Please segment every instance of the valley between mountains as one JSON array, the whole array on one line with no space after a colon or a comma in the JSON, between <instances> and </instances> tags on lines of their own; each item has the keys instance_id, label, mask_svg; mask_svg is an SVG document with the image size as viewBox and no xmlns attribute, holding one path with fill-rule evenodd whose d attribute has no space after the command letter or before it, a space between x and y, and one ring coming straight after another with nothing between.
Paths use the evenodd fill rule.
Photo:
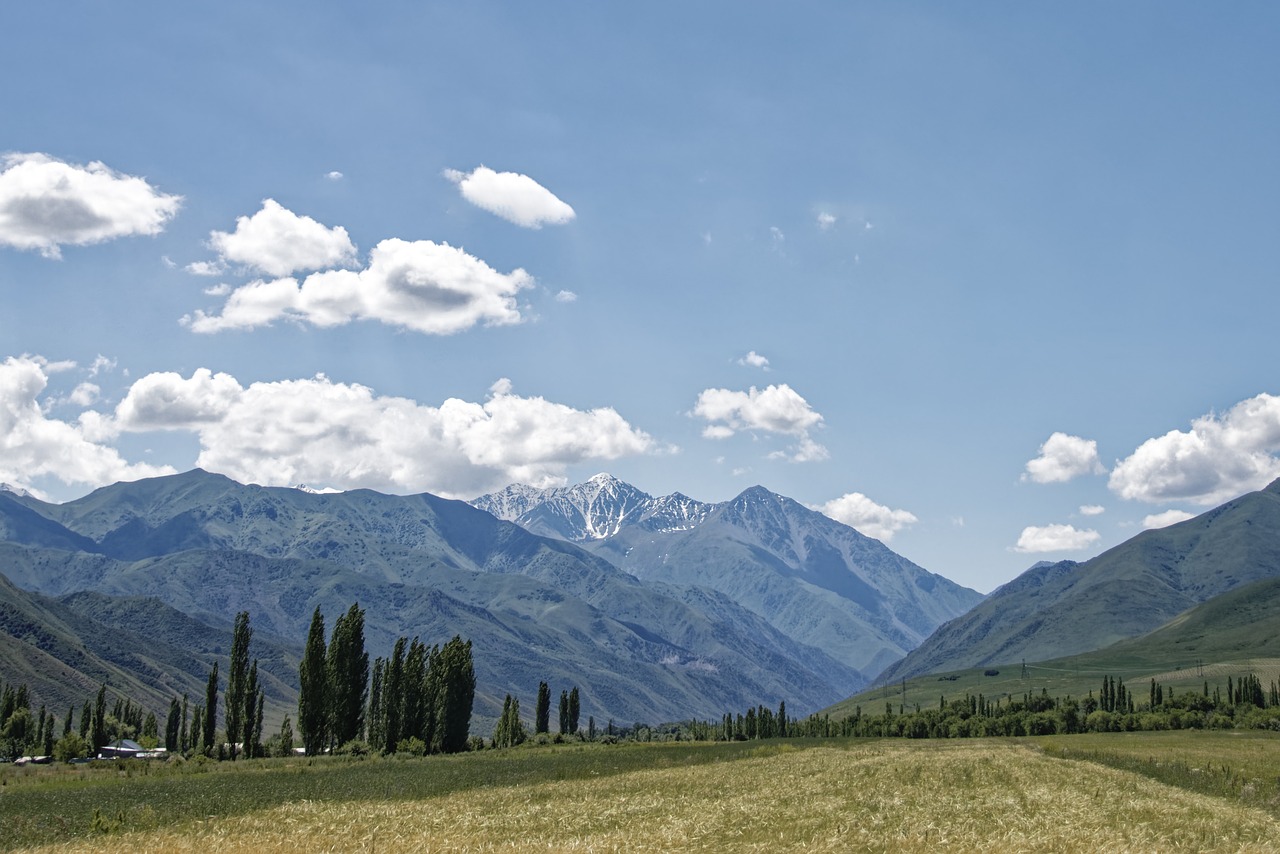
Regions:
<instances>
[{"instance_id":1,"label":"valley between mountains","mask_svg":"<svg viewBox=\"0 0 1280 854\"><path fill-rule=\"evenodd\" d=\"M785 701L792 715L815 713L874 685L937 672L1080 654L1155 631L1183 612L1258 580L1280 577L1280 483L1167 529L1149 531L1087 562L1038 565L986 597L917 566L881 543L787 498L754 486L727 502L705 503L677 494L657 498L605 474L578 485L542 490L516 485L465 504L428 495L392 496L361 489L337 494L248 485L198 470L179 475L115 484L63 505L0 490L0 664L7 680L28 683L34 699L56 709L78 702L104 682L160 710L177 694L198 695L209 665L225 658L232 619L242 609L251 613L270 717L281 718L295 708L303 640L314 608L335 616L357 601L365 611L369 655L386 655L397 636L415 637L434 645L458 634L473 641L477 682L474 731L496 719L505 694L530 697L540 681L581 690L583 715L623 723L718 718L723 712Z\"/></svg>"}]
</instances>

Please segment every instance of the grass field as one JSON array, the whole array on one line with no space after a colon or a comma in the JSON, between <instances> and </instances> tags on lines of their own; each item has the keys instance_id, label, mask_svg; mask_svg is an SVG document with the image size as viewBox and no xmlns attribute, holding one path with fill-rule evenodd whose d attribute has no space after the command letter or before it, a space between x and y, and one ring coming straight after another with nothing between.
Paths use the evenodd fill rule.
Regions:
<instances>
[{"instance_id":1,"label":"grass field","mask_svg":"<svg viewBox=\"0 0 1280 854\"><path fill-rule=\"evenodd\" d=\"M44 844L47 851L640 851L663 850L736 851L810 850L1197 851L1280 850L1280 802L1274 787L1280 739L1253 733L1142 733L1018 740L932 741L807 741L696 745L580 746L499 752L438 759L247 763L200 772L125 773L114 771L3 775L0 796L0 841L7 850Z\"/></svg>"}]
</instances>

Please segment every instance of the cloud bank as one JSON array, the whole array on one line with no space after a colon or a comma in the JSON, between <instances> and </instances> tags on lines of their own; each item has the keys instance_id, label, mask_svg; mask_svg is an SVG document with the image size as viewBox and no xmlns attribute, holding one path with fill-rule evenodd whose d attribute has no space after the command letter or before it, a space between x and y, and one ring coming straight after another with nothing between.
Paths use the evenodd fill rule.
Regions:
<instances>
[{"instance_id":1,"label":"cloud bank","mask_svg":"<svg viewBox=\"0 0 1280 854\"><path fill-rule=\"evenodd\" d=\"M1280 474L1280 397L1264 393L1238 403L1222 415L1211 413L1194 420L1189 431L1171 431L1163 436L1147 440L1128 457L1115 464L1109 480L1109 488L1121 497L1154 503L1188 501L1207 506L1221 503L1247 492L1263 488Z\"/></svg>"},{"instance_id":2,"label":"cloud bank","mask_svg":"<svg viewBox=\"0 0 1280 854\"><path fill-rule=\"evenodd\" d=\"M815 508L832 519L853 528L864 535L889 543L897 532L919 520L915 515L905 510L894 510L873 501L863 494L855 492L846 494Z\"/></svg>"},{"instance_id":3,"label":"cloud bank","mask_svg":"<svg viewBox=\"0 0 1280 854\"><path fill-rule=\"evenodd\" d=\"M98 162L81 165L69 164L40 153L13 153L0 158L0 243L24 250L37 250L50 259L61 258L61 246L94 244L130 235L153 235L159 233L179 209L183 197L161 193L142 178L121 174Z\"/></svg>"},{"instance_id":4,"label":"cloud bank","mask_svg":"<svg viewBox=\"0 0 1280 854\"><path fill-rule=\"evenodd\" d=\"M457 185L463 197L473 205L525 228L538 229L545 225L560 225L572 221L576 215L574 209L527 175L511 172L497 172L482 165L469 173L446 169L444 176Z\"/></svg>"},{"instance_id":5,"label":"cloud bank","mask_svg":"<svg viewBox=\"0 0 1280 854\"><path fill-rule=\"evenodd\" d=\"M399 493L424 491L451 498L469 498L517 482L543 487L565 484L568 467L586 461L604 461L651 451L652 437L628 424L613 408L580 410L540 398L515 395L508 380L497 381L483 404L450 398L436 408L404 398L380 396L366 386L334 382L321 375L308 379L253 383L245 387L230 375L202 369L185 378L170 372L151 374L136 381L105 427L117 433L162 430L188 430L198 435L201 449L196 465L245 482L287 486L302 482L344 489L366 488Z\"/></svg>"},{"instance_id":6,"label":"cloud bank","mask_svg":"<svg viewBox=\"0 0 1280 854\"><path fill-rule=\"evenodd\" d=\"M514 295L533 284L533 278L521 268L504 275L460 249L426 240L410 241L391 239L382 241L371 251L369 265L361 271L329 270L308 275L300 284L294 277L253 281L232 291L218 315L197 311L181 320L195 332L211 333L232 329L251 329L283 319L329 328L356 320L371 320L427 334L448 335L479 325L508 325L523 321Z\"/></svg>"},{"instance_id":7,"label":"cloud bank","mask_svg":"<svg viewBox=\"0 0 1280 854\"><path fill-rule=\"evenodd\" d=\"M50 369L47 363L35 357L8 357L0 366L0 480L27 489L37 495L43 494L33 483L39 478L52 477L67 485L99 486L118 481L174 473L171 467L127 463L116 450L97 441L89 424L63 421L47 417L38 400L47 388Z\"/></svg>"}]
</instances>

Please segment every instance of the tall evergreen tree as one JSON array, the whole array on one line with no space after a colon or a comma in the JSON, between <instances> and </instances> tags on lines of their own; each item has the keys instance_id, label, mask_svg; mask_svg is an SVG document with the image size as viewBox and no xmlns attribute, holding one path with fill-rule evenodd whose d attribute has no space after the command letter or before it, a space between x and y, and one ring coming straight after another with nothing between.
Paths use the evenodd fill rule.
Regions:
<instances>
[{"instance_id":1,"label":"tall evergreen tree","mask_svg":"<svg viewBox=\"0 0 1280 854\"><path fill-rule=\"evenodd\" d=\"M366 719L368 734L367 739L371 747L381 752L386 752L386 737L385 716L383 708L384 676L385 660L377 656L373 664L369 697L369 706Z\"/></svg>"},{"instance_id":2,"label":"tall evergreen tree","mask_svg":"<svg viewBox=\"0 0 1280 854\"><path fill-rule=\"evenodd\" d=\"M437 723L432 746L433 752L454 753L466 751L468 733L474 698L476 681L472 657L472 644L456 635L441 648L439 655L434 657L439 663L438 693L436 699Z\"/></svg>"},{"instance_id":3,"label":"tall evergreen tree","mask_svg":"<svg viewBox=\"0 0 1280 854\"><path fill-rule=\"evenodd\" d=\"M535 717L535 734L549 733L550 690L548 684L543 680L538 686Z\"/></svg>"},{"instance_id":4,"label":"tall evergreen tree","mask_svg":"<svg viewBox=\"0 0 1280 854\"><path fill-rule=\"evenodd\" d=\"M569 722L570 732L574 733L578 732L580 716L580 701L579 690L575 685L571 690L569 696Z\"/></svg>"},{"instance_id":5,"label":"tall evergreen tree","mask_svg":"<svg viewBox=\"0 0 1280 854\"><path fill-rule=\"evenodd\" d=\"M227 739L230 745L230 758L235 761L239 743L243 741L247 745L248 740L245 735L248 718L245 713L247 703L255 702L256 698L248 699L249 649L252 635L248 611L241 611L236 616L233 631L224 711Z\"/></svg>"},{"instance_id":6,"label":"tall evergreen tree","mask_svg":"<svg viewBox=\"0 0 1280 854\"><path fill-rule=\"evenodd\" d=\"M402 674L402 697L401 731L403 738L419 738L429 747L430 741L424 737L426 708L425 701L428 666L428 650L416 636L410 644L404 662Z\"/></svg>"},{"instance_id":7,"label":"tall evergreen tree","mask_svg":"<svg viewBox=\"0 0 1280 854\"><path fill-rule=\"evenodd\" d=\"M385 669L383 680L383 699L382 704L385 723L385 745L383 749L386 753L395 753L402 736L401 732L404 692L404 665L406 638L400 637L396 642Z\"/></svg>"},{"instance_id":8,"label":"tall evergreen tree","mask_svg":"<svg viewBox=\"0 0 1280 854\"><path fill-rule=\"evenodd\" d=\"M171 753L178 751L179 747L180 718L181 708L178 699L174 697L171 701L166 723L165 736L165 749Z\"/></svg>"},{"instance_id":9,"label":"tall evergreen tree","mask_svg":"<svg viewBox=\"0 0 1280 854\"><path fill-rule=\"evenodd\" d=\"M91 752L95 756L108 742L106 726L106 687L105 682L100 688L95 701L92 728Z\"/></svg>"},{"instance_id":10,"label":"tall evergreen tree","mask_svg":"<svg viewBox=\"0 0 1280 854\"><path fill-rule=\"evenodd\" d=\"M218 664L215 660L207 681L203 721L202 744L205 755L210 756L217 756L216 741L217 708L218 688Z\"/></svg>"},{"instance_id":11,"label":"tall evergreen tree","mask_svg":"<svg viewBox=\"0 0 1280 854\"><path fill-rule=\"evenodd\" d=\"M328 740L328 728L330 700L331 695L328 674L324 619L317 605L311 622L303 658L300 664L299 675L300 688L298 706L298 726L306 756L312 756L322 753Z\"/></svg>"},{"instance_id":12,"label":"tall evergreen tree","mask_svg":"<svg viewBox=\"0 0 1280 854\"><path fill-rule=\"evenodd\" d=\"M260 741L260 722L257 718L259 706L262 700L261 691L258 684L258 660L254 659L249 672L245 687L243 727L244 754L248 759L258 755L258 745Z\"/></svg>"},{"instance_id":13,"label":"tall evergreen tree","mask_svg":"<svg viewBox=\"0 0 1280 854\"><path fill-rule=\"evenodd\" d=\"M562 690L559 701L559 734L565 735L570 733L569 698L569 694L567 690Z\"/></svg>"},{"instance_id":14,"label":"tall evergreen tree","mask_svg":"<svg viewBox=\"0 0 1280 854\"><path fill-rule=\"evenodd\" d=\"M188 711L189 697L185 692L182 700L180 729L179 734L179 749L184 753L191 749L190 737L188 729Z\"/></svg>"},{"instance_id":15,"label":"tall evergreen tree","mask_svg":"<svg viewBox=\"0 0 1280 854\"><path fill-rule=\"evenodd\" d=\"M331 692L330 745L338 746L359 738L363 731L369 676L369 663L364 644L364 611L354 602L347 612L336 620L328 649L327 663Z\"/></svg>"}]
</instances>

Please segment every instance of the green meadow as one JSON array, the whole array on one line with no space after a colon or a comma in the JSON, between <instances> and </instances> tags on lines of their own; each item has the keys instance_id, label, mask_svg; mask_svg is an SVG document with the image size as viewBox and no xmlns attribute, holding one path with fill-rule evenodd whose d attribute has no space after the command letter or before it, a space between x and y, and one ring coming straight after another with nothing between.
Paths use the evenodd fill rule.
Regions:
<instances>
[{"instance_id":1,"label":"green meadow","mask_svg":"<svg viewBox=\"0 0 1280 854\"><path fill-rule=\"evenodd\" d=\"M1280 849L1280 800L1274 768L1280 767L1280 736L1253 732L1164 732L951 741L821 739L724 743L531 746L447 757L327 758L171 766L129 762L47 768L9 768L0 773L0 844L5 850L110 851L379 851L906 850L1090 850L1257 851Z\"/></svg>"}]
</instances>

